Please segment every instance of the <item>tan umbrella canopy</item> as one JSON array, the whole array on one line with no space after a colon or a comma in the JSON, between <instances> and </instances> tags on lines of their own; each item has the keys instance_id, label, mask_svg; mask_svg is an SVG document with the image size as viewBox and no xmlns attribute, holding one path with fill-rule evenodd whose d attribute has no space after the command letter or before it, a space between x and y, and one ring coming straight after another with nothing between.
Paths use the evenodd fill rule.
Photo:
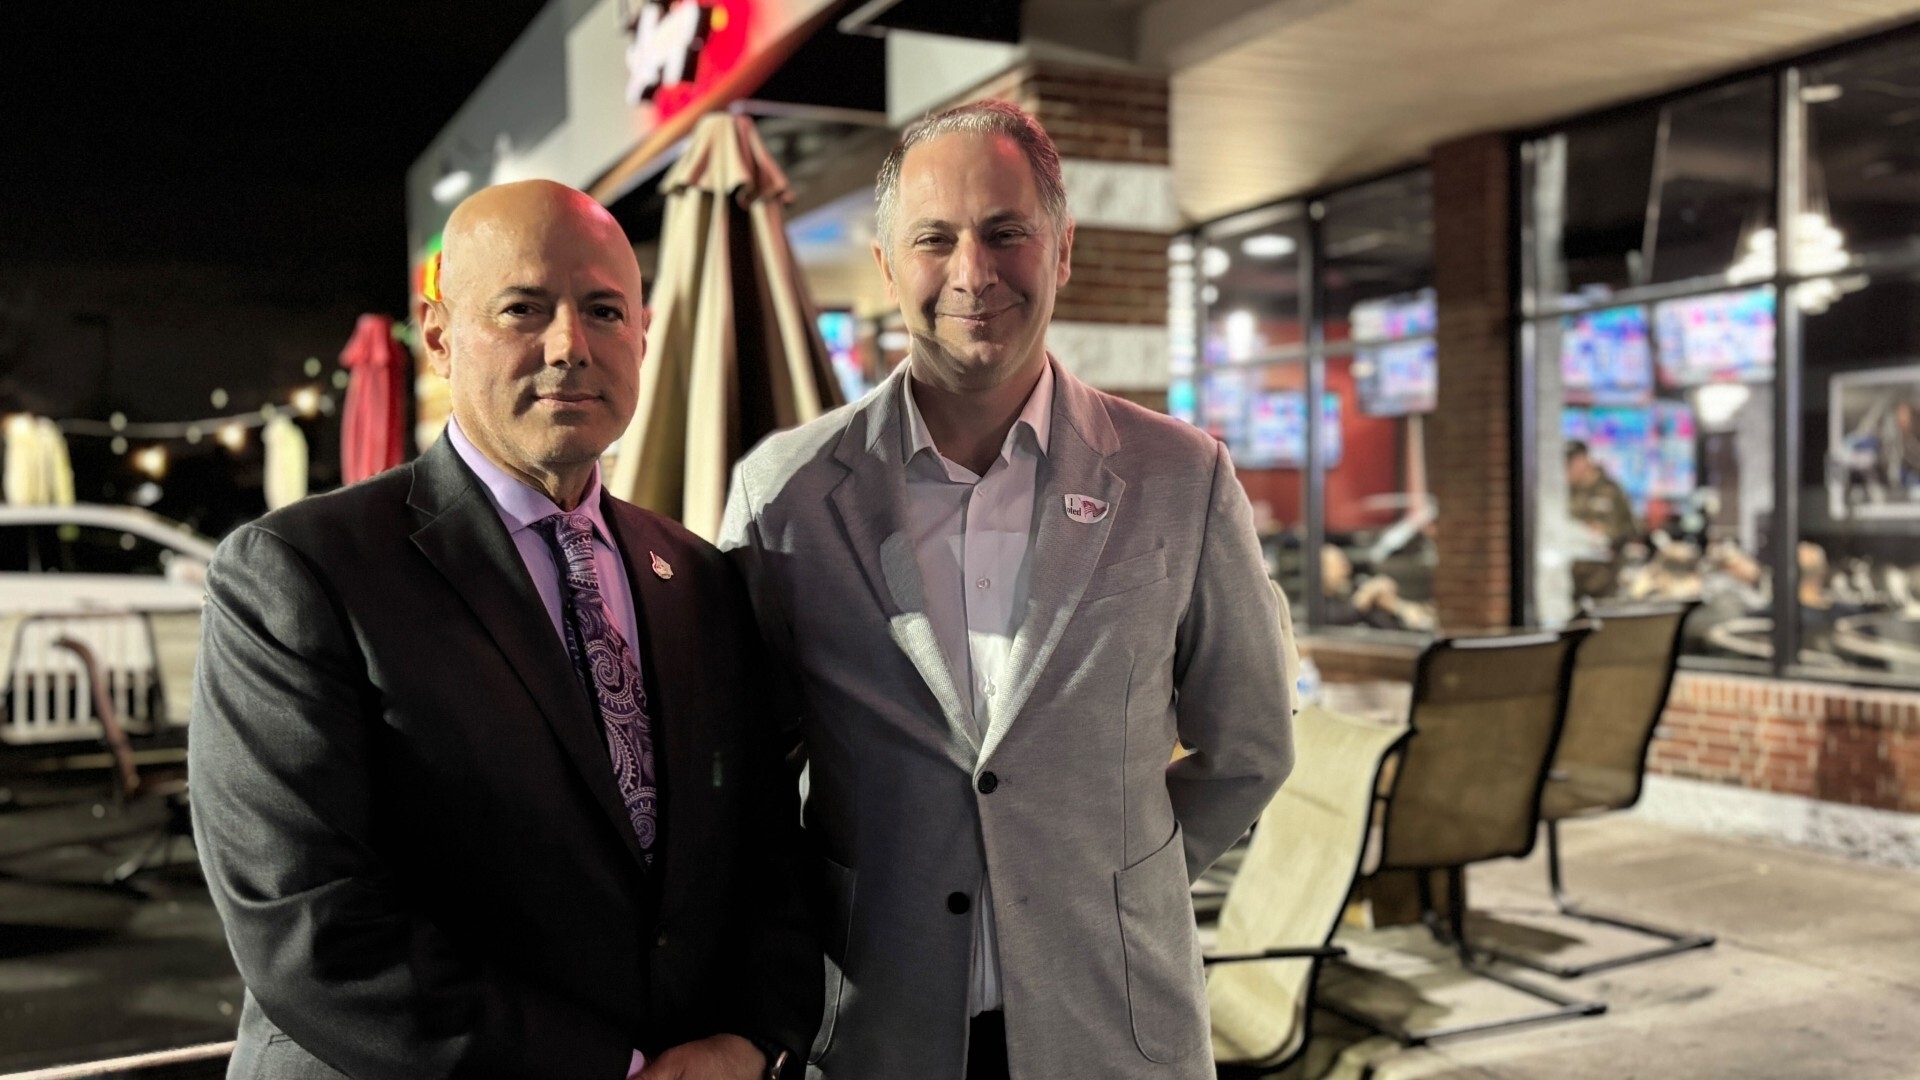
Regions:
<instances>
[{"instance_id":1,"label":"tan umbrella canopy","mask_svg":"<svg viewBox=\"0 0 1920 1080\"><path fill-rule=\"evenodd\" d=\"M618 496L673 517L709 541L718 535L731 466L768 433L808 421L843 402L810 301L786 237L781 206L788 198L787 181L747 117L715 113L698 122L686 152L663 180L666 202L659 275L652 297L652 319L636 414L621 443L610 489Z\"/></svg>"}]
</instances>

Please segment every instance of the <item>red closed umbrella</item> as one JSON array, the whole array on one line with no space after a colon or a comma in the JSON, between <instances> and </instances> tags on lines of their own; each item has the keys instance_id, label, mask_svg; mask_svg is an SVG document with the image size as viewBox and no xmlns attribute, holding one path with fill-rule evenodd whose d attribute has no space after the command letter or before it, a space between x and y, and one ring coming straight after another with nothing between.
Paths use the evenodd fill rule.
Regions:
<instances>
[{"instance_id":1,"label":"red closed umbrella","mask_svg":"<svg viewBox=\"0 0 1920 1080\"><path fill-rule=\"evenodd\" d=\"M410 357L393 335L394 321L385 315L367 314L359 318L351 338L340 354L340 364L351 373L342 423L341 447L343 483L353 483L400 464L404 455L405 398Z\"/></svg>"}]
</instances>

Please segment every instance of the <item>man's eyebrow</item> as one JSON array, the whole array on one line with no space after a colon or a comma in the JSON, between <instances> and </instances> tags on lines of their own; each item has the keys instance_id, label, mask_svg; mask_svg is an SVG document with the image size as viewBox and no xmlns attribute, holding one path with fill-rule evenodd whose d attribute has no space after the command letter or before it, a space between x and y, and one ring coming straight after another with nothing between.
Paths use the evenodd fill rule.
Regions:
<instances>
[{"instance_id":1,"label":"man's eyebrow","mask_svg":"<svg viewBox=\"0 0 1920 1080\"><path fill-rule=\"evenodd\" d=\"M490 304L495 304L511 298L550 299L552 295L550 291L538 286L528 285L510 285L490 298Z\"/></svg>"},{"instance_id":2,"label":"man's eyebrow","mask_svg":"<svg viewBox=\"0 0 1920 1080\"><path fill-rule=\"evenodd\" d=\"M1006 209L994 212L983 219L983 226L988 227L1011 223L1030 224L1033 220L1027 213L1014 209ZM954 227L952 223L943 219L925 218L911 222L907 231L915 231L930 229L952 231Z\"/></svg>"},{"instance_id":3,"label":"man's eyebrow","mask_svg":"<svg viewBox=\"0 0 1920 1080\"><path fill-rule=\"evenodd\" d=\"M627 299L626 293L616 288L604 287L589 292L582 298L584 302L595 302L609 300L613 300L625 303Z\"/></svg>"}]
</instances>

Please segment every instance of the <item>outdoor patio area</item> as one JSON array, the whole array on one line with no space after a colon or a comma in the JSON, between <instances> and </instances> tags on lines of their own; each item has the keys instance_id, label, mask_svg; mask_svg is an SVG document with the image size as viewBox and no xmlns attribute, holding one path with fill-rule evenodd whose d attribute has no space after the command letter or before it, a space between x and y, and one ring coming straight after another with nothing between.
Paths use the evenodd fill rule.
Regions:
<instances>
[{"instance_id":1,"label":"outdoor patio area","mask_svg":"<svg viewBox=\"0 0 1920 1080\"><path fill-rule=\"evenodd\" d=\"M1566 827L1564 853L1571 891L1600 910L1623 910L1663 924L1719 934L1715 947L1569 981L1513 970L1525 978L1610 1005L1605 1015L1442 1041L1408 1050L1321 1012L1305 1062L1282 1076L1388 1080L1479 1078L1520 1080L1628 1080L1632 1078L1909 1078L1920 1076L1914 1031L1920 999L1920 875L1786 848L1674 830L1626 815ZM143 896L86 885L134 850L135 840L110 840L99 846L48 846L86 838L123 836L142 822L95 816L89 802L0 813L0 854L40 850L4 861L5 869L38 882L0 881L0 1074L231 1038L241 991L210 905L190 866L142 875ZM1341 934L1354 959L1390 979L1332 965L1321 978L1322 993L1420 1024L1459 1023L1538 1006L1497 986L1461 978L1423 928ZM1475 942L1542 953L1567 962L1634 941L1600 928L1550 915L1539 853L1529 860L1480 864L1469 871ZM172 1077L222 1075L218 1064L164 1073Z\"/></svg>"}]
</instances>

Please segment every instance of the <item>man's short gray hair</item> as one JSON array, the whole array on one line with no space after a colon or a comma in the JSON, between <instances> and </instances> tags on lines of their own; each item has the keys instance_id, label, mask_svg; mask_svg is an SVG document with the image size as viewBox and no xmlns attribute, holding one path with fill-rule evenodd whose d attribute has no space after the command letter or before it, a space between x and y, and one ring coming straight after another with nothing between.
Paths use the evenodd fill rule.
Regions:
<instances>
[{"instance_id":1,"label":"man's short gray hair","mask_svg":"<svg viewBox=\"0 0 1920 1080\"><path fill-rule=\"evenodd\" d=\"M1043 211L1057 233L1064 233L1068 222L1067 203L1058 149L1039 122L1022 108L1002 100L986 100L957 106L927 117L909 127L879 169L876 184L876 226L882 249L891 254L902 166L906 154L915 147L947 134L968 133L1005 136L1022 151L1031 169Z\"/></svg>"}]
</instances>

